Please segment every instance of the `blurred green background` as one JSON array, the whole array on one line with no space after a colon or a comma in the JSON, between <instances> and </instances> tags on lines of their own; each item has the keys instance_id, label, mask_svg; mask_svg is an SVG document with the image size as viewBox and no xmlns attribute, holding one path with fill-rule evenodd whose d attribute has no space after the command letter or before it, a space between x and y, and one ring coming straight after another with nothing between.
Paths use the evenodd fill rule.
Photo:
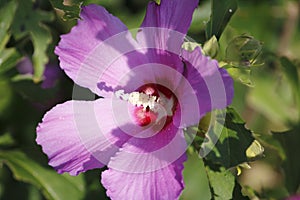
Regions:
<instances>
[{"instance_id":1,"label":"blurred green background","mask_svg":"<svg viewBox=\"0 0 300 200\"><path fill-rule=\"evenodd\" d=\"M76 24L76 20L62 20L63 11L53 8L48 0L24 1L10 1L0 0L0 108L0 199L26 199L35 200L47 198L61 199L66 192L73 195L74 199L106 199L105 190L100 183L100 170L93 170L77 177L59 176L47 164L47 159L35 141L36 134L35 129L46 111L57 104L72 99L73 82L57 68L59 62L53 52L61 34L69 32L71 27ZM251 169L243 168L238 180L243 187L243 192L253 199L281 199L287 196L290 189L289 183L294 182L293 186L299 184L300 163L299 159L300 139L300 100L299 77L300 65L300 2L293 0L239 0L237 9L223 33L219 41L218 60L228 62L226 52L228 46L233 45L234 39L242 35L251 36L253 40L261 42L262 50L251 66L239 66L237 70L232 71L235 77L235 94L232 106L237 110L246 123L246 127L252 130L265 149L264 156L259 160L249 163ZM185 164L184 175L186 186L181 199L210 199L211 195L203 162L195 153L191 153L188 160ZM139 27L144 17L146 6L149 1L145 0L86 0L84 4L96 3L102 5L110 12L121 19L130 29ZM206 42L205 28L211 13L211 2L207 0L202 0L194 14L192 24L188 34L192 39L201 44ZM43 70L34 67L34 73L23 72L19 67L26 57L34 63L38 63L57 72L53 83L49 88L42 87L43 81L38 80ZM295 134L282 140L282 134L275 138L271 132L285 132L289 130ZM48 191L47 181L51 182L53 176L55 192L58 196ZM35 35L36 29L46 34L41 37ZM18 2L19 6L11 5L7 6L9 2ZM43 173L42 177L34 176L34 172Z\"/></svg>"}]
</instances>

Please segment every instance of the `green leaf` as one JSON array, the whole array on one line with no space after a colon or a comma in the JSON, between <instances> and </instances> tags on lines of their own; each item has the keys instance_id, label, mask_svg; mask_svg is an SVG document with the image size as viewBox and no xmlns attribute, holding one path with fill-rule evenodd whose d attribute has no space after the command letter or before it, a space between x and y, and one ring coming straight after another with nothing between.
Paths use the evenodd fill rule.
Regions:
<instances>
[{"instance_id":1,"label":"green leaf","mask_svg":"<svg viewBox=\"0 0 300 200\"><path fill-rule=\"evenodd\" d=\"M251 36L249 36L244 34L239 36L238 36L231 40L228 45L226 49L225 60L231 65L242 68L249 67L255 65L256 65L258 56L261 54L262 50L262 43Z\"/></svg>"},{"instance_id":2,"label":"green leaf","mask_svg":"<svg viewBox=\"0 0 300 200\"><path fill-rule=\"evenodd\" d=\"M254 159L259 158L263 156L264 150L263 146L261 145L259 141L255 140L254 140L251 145L247 148L246 153L247 158L249 158L251 160L256 160Z\"/></svg>"},{"instance_id":3,"label":"green leaf","mask_svg":"<svg viewBox=\"0 0 300 200\"><path fill-rule=\"evenodd\" d=\"M252 81L251 78L252 67L256 66L260 66L263 64L258 61L258 57L261 55L262 49L262 43L250 36L243 34L232 39L229 43L226 48L225 57L225 61L222 67L226 68L231 77L245 85L251 87L255 86Z\"/></svg>"},{"instance_id":4,"label":"green leaf","mask_svg":"<svg viewBox=\"0 0 300 200\"><path fill-rule=\"evenodd\" d=\"M206 136L206 140L204 141L200 150L200 155L211 161L211 162L219 164L227 168L233 167L248 161L246 153L247 150L254 140L253 136L251 131L245 128L245 123L233 108L227 108L225 113L219 112L221 111L216 111L215 119L215 123L211 125L210 129L208 131Z\"/></svg>"},{"instance_id":5,"label":"green leaf","mask_svg":"<svg viewBox=\"0 0 300 200\"><path fill-rule=\"evenodd\" d=\"M208 178L213 200L229 200L233 199L244 200L249 200L249 198L242 195L241 191L241 187L237 182L233 174L228 170L222 167L218 169L212 170L208 164L206 167L207 176Z\"/></svg>"},{"instance_id":6,"label":"green leaf","mask_svg":"<svg viewBox=\"0 0 300 200\"><path fill-rule=\"evenodd\" d=\"M8 107L12 101L13 93L12 94L12 89L9 84L7 80L4 79L4 80L0 78L0 116L2 119L6 117L7 113L5 112L9 112Z\"/></svg>"},{"instance_id":7,"label":"green leaf","mask_svg":"<svg viewBox=\"0 0 300 200\"><path fill-rule=\"evenodd\" d=\"M17 5L16 1L13 0L3 5L1 4L2 6L0 10L0 73L2 73L14 67L21 57L21 55L17 52L15 48L10 48L6 49L5 47L10 38L10 32L9 30L15 15L17 9Z\"/></svg>"},{"instance_id":8,"label":"green leaf","mask_svg":"<svg viewBox=\"0 0 300 200\"><path fill-rule=\"evenodd\" d=\"M230 19L237 9L237 1L235 0L212 0L211 9L211 14L210 19L207 24L206 31L206 38L208 39L215 35L218 40Z\"/></svg>"},{"instance_id":9,"label":"green leaf","mask_svg":"<svg viewBox=\"0 0 300 200\"><path fill-rule=\"evenodd\" d=\"M59 90L59 88L57 87L43 89L40 84L33 84L31 75L21 75L13 78L11 84L14 90L21 94L23 98L27 99L34 102L45 103L50 102L48 101L56 98Z\"/></svg>"},{"instance_id":10,"label":"green leaf","mask_svg":"<svg viewBox=\"0 0 300 200\"><path fill-rule=\"evenodd\" d=\"M0 7L0 53L5 46L8 41L9 37L8 31L14 18L15 13L17 8L17 3L13 0Z\"/></svg>"},{"instance_id":11,"label":"green leaf","mask_svg":"<svg viewBox=\"0 0 300 200\"><path fill-rule=\"evenodd\" d=\"M199 199L200 196L202 200L203 199L210 199L211 197L208 181L204 164L203 160L199 158L199 156L194 152L190 154L188 154L188 158L186 162L184 163L184 167L183 174L185 183L185 187L180 198L180 199L184 200L185 199Z\"/></svg>"},{"instance_id":12,"label":"green leaf","mask_svg":"<svg viewBox=\"0 0 300 200\"><path fill-rule=\"evenodd\" d=\"M72 5L64 5L64 0L50 0L51 3L53 7L59 9L63 11L64 13L63 19L68 20L78 19L80 18L79 16L81 9L81 4L85 1L81 0L78 0L72 1Z\"/></svg>"},{"instance_id":13,"label":"green leaf","mask_svg":"<svg viewBox=\"0 0 300 200\"><path fill-rule=\"evenodd\" d=\"M15 144L15 142L11 135L12 134L6 133L2 135L0 135L0 147L6 147L11 146Z\"/></svg>"},{"instance_id":14,"label":"green leaf","mask_svg":"<svg viewBox=\"0 0 300 200\"><path fill-rule=\"evenodd\" d=\"M291 104L289 96L291 95L288 86L285 82L278 83L278 78L267 74L261 74L260 78L256 76L255 84L260 87L255 87L249 91L247 96L247 100L250 106L254 109L262 114L270 120L275 123L282 126L285 124L294 123L298 122L294 122L297 115L297 109Z\"/></svg>"},{"instance_id":15,"label":"green leaf","mask_svg":"<svg viewBox=\"0 0 300 200\"><path fill-rule=\"evenodd\" d=\"M292 63L288 58L284 57L283 56L280 60L282 67L283 71L289 82L296 100L298 104L298 112L299 118L298 120L300 121L300 84L297 68L297 66Z\"/></svg>"},{"instance_id":16,"label":"green leaf","mask_svg":"<svg viewBox=\"0 0 300 200\"><path fill-rule=\"evenodd\" d=\"M52 40L52 37L50 31L47 26L44 25L43 22L48 22L53 21L54 17L53 13L40 10L35 8L32 1L19 1L19 5L14 22L12 28L15 39L19 40L26 36L30 36L31 40L33 44L34 50L32 57L34 70L33 81L37 82L41 81L45 66L48 62L48 57L46 52L48 47Z\"/></svg>"},{"instance_id":17,"label":"green leaf","mask_svg":"<svg viewBox=\"0 0 300 200\"><path fill-rule=\"evenodd\" d=\"M212 170L208 167L206 167L207 174L212 192L215 200L227 200L232 199L232 193L234 188L235 182L235 178L231 173L230 171L226 170L223 168L219 171L214 171Z\"/></svg>"},{"instance_id":18,"label":"green leaf","mask_svg":"<svg viewBox=\"0 0 300 200\"><path fill-rule=\"evenodd\" d=\"M280 58L280 63L281 61L282 68L287 78L295 92L300 92L299 86L300 84L298 74L297 68L288 58L284 57Z\"/></svg>"},{"instance_id":19,"label":"green leaf","mask_svg":"<svg viewBox=\"0 0 300 200\"><path fill-rule=\"evenodd\" d=\"M225 65L224 67L233 79L238 81L243 84L249 87L254 87L254 84L252 80L251 79L251 69L249 68L241 68L233 67L229 65Z\"/></svg>"},{"instance_id":20,"label":"green leaf","mask_svg":"<svg viewBox=\"0 0 300 200\"><path fill-rule=\"evenodd\" d=\"M28 183L32 184L41 190L44 195L47 199L55 200L72 199L82 199L84 194L84 187L85 189L83 178L82 176L72 177L66 174L61 176L54 171L42 167L34 161L29 158L23 153L19 151L0 151L0 163L2 162L8 166L14 175L15 179Z\"/></svg>"},{"instance_id":21,"label":"green leaf","mask_svg":"<svg viewBox=\"0 0 300 200\"><path fill-rule=\"evenodd\" d=\"M161 0L154 0L152 1L156 2L156 4L160 5Z\"/></svg>"},{"instance_id":22,"label":"green leaf","mask_svg":"<svg viewBox=\"0 0 300 200\"><path fill-rule=\"evenodd\" d=\"M216 37L214 36L213 36L206 42L205 43L203 47L203 50L206 56L207 55L211 57L211 58L215 58L217 55L219 51L219 45Z\"/></svg>"},{"instance_id":23,"label":"green leaf","mask_svg":"<svg viewBox=\"0 0 300 200\"><path fill-rule=\"evenodd\" d=\"M286 156L283 148L279 141L272 136L274 135L268 134L263 134L261 135L257 135L255 136L263 145L264 146L271 149L276 151L278 154L281 160L285 160L286 158Z\"/></svg>"},{"instance_id":24,"label":"green leaf","mask_svg":"<svg viewBox=\"0 0 300 200\"><path fill-rule=\"evenodd\" d=\"M287 190L292 194L296 193L297 190L300 186L300 163L299 159L300 151L299 145L300 147L300 127L299 125L288 131L280 133L273 133L275 138L278 139L281 144L282 145L285 152L286 158L283 163L283 167L285 174Z\"/></svg>"},{"instance_id":25,"label":"green leaf","mask_svg":"<svg viewBox=\"0 0 300 200\"><path fill-rule=\"evenodd\" d=\"M5 49L0 52L0 74L5 72L9 70L14 67L21 58L22 57L20 53L14 48L7 48L9 49Z\"/></svg>"},{"instance_id":26,"label":"green leaf","mask_svg":"<svg viewBox=\"0 0 300 200\"><path fill-rule=\"evenodd\" d=\"M249 197L242 193L242 188L240 184L235 180L235 185L233 193L233 199L244 200L250 200L250 199Z\"/></svg>"}]
</instances>

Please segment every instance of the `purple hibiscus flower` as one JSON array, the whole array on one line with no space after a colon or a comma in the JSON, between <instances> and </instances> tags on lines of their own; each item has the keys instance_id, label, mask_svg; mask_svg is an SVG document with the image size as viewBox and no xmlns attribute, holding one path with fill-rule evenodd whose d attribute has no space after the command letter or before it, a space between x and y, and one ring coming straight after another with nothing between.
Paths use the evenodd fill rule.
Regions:
<instances>
[{"instance_id":1,"label":"purple hibiscus flower","mask_svg":"<svg viewBox=\"0 0 300 200\"><path fill-rule=\"evenodd\" d=\"M104 171L101 176L101 182L107 190L107 195L113 199L177 199L184 187L182 176L183 163L186 159L185 151L189 145L184 138L184 129L199 122L200 118L214 109L221 109L230 104L233 96L233 82L225 70L219 68L217 62L203 55L200 48L189 51L183 49L182 45L191 21L193 12L198 4L198 0L192 0L188 2L180 0L161 0L160 6L153 2L149 3L144 21L138 30L135 39L121 21L107 12L102 6L90 5L82 8L81 19L69 34L63 35L55 52L59 57L61 67L65 72L76 84L89 89L96 94L103 97L93 101L78 101L72 100L56 106L46 114L37 129L37 143L41 145L43 150L49 156L49 164L55 168L59 173L69 172L72 176L91 169L107 166L108 170Z\"/></svg>"}]
</instances>

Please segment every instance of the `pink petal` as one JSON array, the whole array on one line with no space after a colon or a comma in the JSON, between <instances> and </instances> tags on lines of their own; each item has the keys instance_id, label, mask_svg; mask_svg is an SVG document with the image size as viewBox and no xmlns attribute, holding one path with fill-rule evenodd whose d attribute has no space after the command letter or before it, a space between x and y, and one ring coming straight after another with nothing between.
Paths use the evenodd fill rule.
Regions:
<instances>
[{"instance_id":1,"label":"pink petal","mask_svg":"<svg viewBox=\"0 0 300 200\"><path fill-rule=\"evenodd\" d=\"M162 82L170 84L174 87L177 87L178 82L180 79L170 75L177 73L182 73L184 68L182 61L179 56L171 53L165 54L159 54L153 51L156 50L148 50L146 54L144 54L143 50L138 51L140 47L134 47L138 50L132 49L125 49L119 51L124 53L121 55L117 55L108 50L112 47L105 46L111 41L115 41L113 37L107 41L104 46L100 45L94 49L94 50L83 63L81 71L88 71L92 72L92 66L103 66L103 60L106 60L107 66L103 68L100 74L96 71L97 77L97 87L92 91L107 97L112 97L111 95L118 90L124 89L128 93L135 91L138 88L147 83L155 83ZM106 52L110 52L110 54L106 56ZM92 81L93 78L89 78L88 81ZM118 42L122 45L122 40ZM86 77L88 76L82 75L80 77ZM106 91L110 92L109 94L105 93ZM91 74L89 77L93 77ZM130 48L132 47L126 46Z\"/></svg>"},{"instance_id":2,"label":"pink petal","mask_svg":"<svg viewBox=\"0 0 300 200\"><path fill-rule=\"evenodd\" d=\"M160 199L169 200L178 199L180 194L183 189L184 185L182 175L183 163L186 159L186 155L184 153L179 159L165 167L152 172L138 173L123 172L113 169L109 169L103 172L101 181L104 186L107 190L107 194L111 199L126 200L130 199L133 200L141 200L139 199L147 200Z\"/></svg>"},{"instance_id":3,"label":"pink petal","mask_svg":"<svg viewBox=\"0 0 300 200\"><path fill-rule=\"evenodd\" d=\"M170 124L163 129L159 131L159 126L160 125L156 124L157 127L150 127L137 134L133 137L128 140L122 147L119 152L114 155L109 162L108 167L115 170L120 171L132 173L144 173L153 172L157 170L161 169L169 165L175 161L182 156L185 152L187 148L187 144L183 135L183 131ZM158 133L155 133L154 129L156 129Z\"/></svg>"},{"instance_id":4,"label":"pink petal","mask_svg":"<svg viewBox=\"0 0 300 200\"><path fill-rule=\"evenodd\" d=\"M181 82L182 77L183 65L182 61L177 57L177 59L173 59L173 62L167 58L166 57L165 62L169 62L168 64L154 63L146 63L132 69L122 76L119 81L119 85L120 89L125 89L126 92L129 93L134 91L143 85L151 83L163 85L171 91L175 91L178 86Z\"/></svg>"},{"instance_id":5,"label":"pink petal","mask_svg":"<svg viewBox=\"0 0 300 200\"><path fill-rule=\"evenodd\" d=\"M184 106L180 110L181 113L177 113L174 120L177 124L181 117L181 123L187 126L192 125L198 123L199 119L198 117L202 117L206 113L211 111L214 109L222 109L231 104L233 96L233 80L224 69L219 68L217 61L213 60L206 56L202 55L200 48L196 48L195 50L191 52L182 49L182 57L186 65L186 70L184 74L189 83L190 84L181 84L176 93L181 95L177 98L181 100L180 106ZM197 99L196 105L194 100L192 104L190 99ZM195 109L193 116L189 111ZM195 115L198 111L198 116Z\"/></svg>"},{"instance_id":6,"label":"pink petal","mask_svg":"<svg viewBox=\"0 0 300 200\"><path fill-rule=\"evenodd\" d=\"M146 48L153 48L165 51L173 52L175 54L179 55L181 46L184 38L190 25L192 18L193 13L198 4L198 0L191 0L188 2L180 0L173 0L171 1L161 0L160 6L154 2L149 2L145 18L137 34L137 39L140 45Z\"/></svg>"},{"instance_id":7,"label":"pink petal","mask_svg":"<svg viewBox=\"0 0 300 200\"><path fill-rule=\"evenodd\" d=\"M37 128L37 143L41 145L43 150L49 157L49 165L53 166L59 173L68 172L72 175L76 175L87 170L95 168L100 168L107 164L111 156L115 154L115 153L124 142L128 140L130 136L126 135L123 131L118 128L116 128L122 124L116 124L115 115L119 114L112 108L115 104L117 108L128 104L122 101L113 101L109 99L98 99L100 100L87 102L81 101L70 101L56 106L45 115L42 121ZM126 116L121 123L127 124L131 122L126 120Z\"/></svg>"},{"instance_id":8,"label":"pink petal","mask_svg":"<svg viewBox=\"0 0 300 200\"><path fill-rule=\"evenodd\" d=\"M191 22L193 13L198 4L198 0L191 0L188 2L180 0L161 0L160 6L154 2L150 2L148 6L146 15L144 20L141 26L142 28L147 27L155 27L169 29L180 32L186 34Z\"/></svg>"},{"instance_id":9,"label":"pink petal","mask_svg":"<svg viewBox=\"0 0 300 200\"><path fill-rule=\"evenodd\" d=\"M71 32L65 35L61 36L61 40L55 50L55 52L59 57L61 67L72 80L80 86L88 88L95 93L101 96L109 96L112 91L111 87L116 86L115 80L130 68L128 67L127 58L121 56L138 48L126 26L117 18L108 13L103 7L95 5L90 5L83 8L80 16L81 18L76 26L72 28ZM111 63L115 61L119 59L119 65L112 68L110 68ZM101 80L102 75L107 70L106 74L109 74L111 78L105 78L105 80ZM135 55L135 60L138 60L138 55Z\"/></svg>"}]
</instances>

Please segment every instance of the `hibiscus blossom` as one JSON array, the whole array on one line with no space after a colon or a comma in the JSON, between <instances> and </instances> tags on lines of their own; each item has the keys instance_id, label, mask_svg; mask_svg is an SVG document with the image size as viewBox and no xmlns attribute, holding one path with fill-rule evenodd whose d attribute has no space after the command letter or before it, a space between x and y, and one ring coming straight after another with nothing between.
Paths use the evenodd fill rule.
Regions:
<instances>
[{"instance_id":1,"label":"hibiscus blossom","mask_svg":"<svg viewBox=\"0 0 300 200\"><path fill-rule=\"evenodd\" d=\"M49 156L49 165L53 166L59 173L69 172L72 176L91 169L107 166L108 170L104 171L101 176L101 182L107 190L107 195L113 199L177 199L184 187L182 176L183 163L186 159L185 152L188 146L183 133L184 129L199 122L200 118L214 109L221 109L230 104L233 96L233 85L232 80L225 70L219 68L217 62L203 55L200 48L189 51L183 49L182 45L191 21L193 12L198 4L198 0L183 1L179 0L161 0L160 6L154 2L149 3L144 21L138 30L135 38L121 21L107 12L102 6L90 5L82 8L81 18L71 32L62 36L60 42L55 51L59 58L61 67L65 72L76 84L89 89L102 98L92 101L80 101L72 100L59 105L47 112L37 129L37 143L41 145L43 150Z\"/></svg>"}]
</instances>

